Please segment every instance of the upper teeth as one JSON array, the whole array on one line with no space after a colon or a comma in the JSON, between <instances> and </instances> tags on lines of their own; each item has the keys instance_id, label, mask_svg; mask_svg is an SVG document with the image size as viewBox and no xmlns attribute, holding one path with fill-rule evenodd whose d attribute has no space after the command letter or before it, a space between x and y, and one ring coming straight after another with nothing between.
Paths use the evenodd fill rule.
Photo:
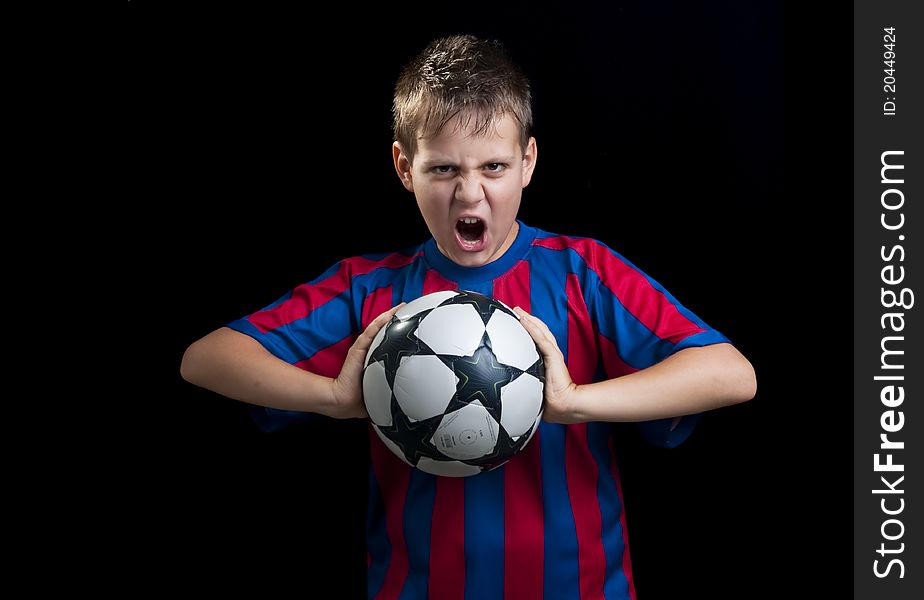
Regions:
<instances>
[{"instance_id":1,"label":"upper teeth","mask_svg":"<svg viewBox=\"0 0 924 600\"><path fill-rule=\"evenodd\" d=\"M462 218L461 221L466 224L474 224L478 222L478 218Z\"/></svg>"}]
</instances>

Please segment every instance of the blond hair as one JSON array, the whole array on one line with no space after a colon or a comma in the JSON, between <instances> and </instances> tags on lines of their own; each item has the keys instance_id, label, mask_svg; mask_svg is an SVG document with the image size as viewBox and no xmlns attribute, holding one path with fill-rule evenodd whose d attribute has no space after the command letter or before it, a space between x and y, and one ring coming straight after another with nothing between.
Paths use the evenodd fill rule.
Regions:
<instances>
[{"instance_id":1,"label":"blond hair","mask_svg":"<svg viewBox=\"0 0 924 600\"><path fill-rule=\"evenodd\" d=\"M436 136L447 123L458 116L459 120L456 126L461 129L471 129L472 135L483 135L506 115L511 115L520 125L520 147L525 150L531 133L532 123L531 97L529 83L520 68L510 59L500 42L480 39L470 35L458 35L435 40L422 52L404 67L396 84L393 105L393 135L412 162L417 146L417 138Z\"/></svg>"}]
</instances>

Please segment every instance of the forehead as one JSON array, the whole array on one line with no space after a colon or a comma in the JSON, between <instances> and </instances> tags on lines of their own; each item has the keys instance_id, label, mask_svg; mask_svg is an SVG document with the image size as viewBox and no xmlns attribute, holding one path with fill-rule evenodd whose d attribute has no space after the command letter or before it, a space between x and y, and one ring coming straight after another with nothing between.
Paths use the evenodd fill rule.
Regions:
<instances>
[{"instance_id":1,"label":"forehead","mask_svg":"<svg viewBox=\"0 0 924 600\"><path fill-rule=\"evenodd\" d=\"M417 137L417 156L425 160L435 159L441 157L459 159L466 157L481 159L507 155L514 156L519 152L520 130L518 122L508 114L497 120L483 132L474 131L474 118L465 125L460 127L460 118L456 117L448 122L435 137Z\"/></svg>"}]
</instances>

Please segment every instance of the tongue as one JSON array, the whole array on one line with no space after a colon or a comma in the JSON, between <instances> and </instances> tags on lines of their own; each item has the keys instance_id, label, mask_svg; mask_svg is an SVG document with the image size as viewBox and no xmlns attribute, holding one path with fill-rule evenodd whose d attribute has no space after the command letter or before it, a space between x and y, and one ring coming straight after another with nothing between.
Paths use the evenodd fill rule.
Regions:
<instances>
[{"instance_id":1,"label":"tongue","mask_svg":"<svg viewBox=\"0 0 924 600\"><path fill-rule=\"evenodd\" d=\"M457 228L463 240L471 242L479 240L482 236L484 230L484 226L483 222L479 221L473 224L467 224L461 221L457 222Z\"/></svg>"}]
</instances>

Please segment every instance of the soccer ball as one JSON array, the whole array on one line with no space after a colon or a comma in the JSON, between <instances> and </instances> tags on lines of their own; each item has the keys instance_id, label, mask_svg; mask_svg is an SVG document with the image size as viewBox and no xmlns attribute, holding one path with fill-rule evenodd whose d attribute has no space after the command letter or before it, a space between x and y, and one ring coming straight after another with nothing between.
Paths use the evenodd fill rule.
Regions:
<instances>
[{"instance_id":1,"label":"soccer ball","mask_svg":"<svg viewBox=\"0 0 924 600\"><path fill-rule=\"evenodd\" d=\"M509 307L495 299L469 291L444 291L428 294L407 304L379 331L368 352L363 373L363 395L373 428L386 446L405 462L430 474L461 477L492 469L508 461L528 443L540 424L544 388L544 365L535 343Z\"/></svg>"}]
</instances>

